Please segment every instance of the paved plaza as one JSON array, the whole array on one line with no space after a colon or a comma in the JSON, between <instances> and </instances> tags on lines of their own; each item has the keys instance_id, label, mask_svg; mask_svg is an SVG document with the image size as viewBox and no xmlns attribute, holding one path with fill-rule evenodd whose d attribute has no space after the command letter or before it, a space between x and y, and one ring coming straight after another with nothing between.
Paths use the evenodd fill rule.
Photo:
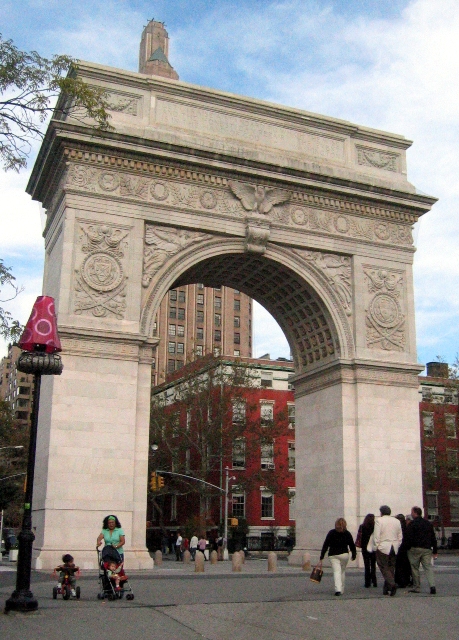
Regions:
<instances>
[{"instance_id":1,"label":"paved plaza","mask_svg":"<svg viewBox=\"0 0 459 640\"><path fill-rule=\"evenodd\" d=\"M277 573L268 573L266 560L247 560L241 574L231 573L231 563L206 564L204 574L194 574L194 566L168 561L150 571L130 572L131 584L135 594L134 601L99 601L97 576L95 572L85 572L79 580L82 596L80 601L52 600L53 579L48 572L33 572L32 589L39 602L37 613L0 615L0 636L6 640L25 640L38 634L47 640L62 639L95 640L118 637L124 640L155 638L163 640L329 640L336 639L351 640L373 638L380 640L430 639L441 640L456 640L459 636L459 557L442 555L436 562L437 596L430 596L425 577L422 581L423 593L416 595L400 589L394 598L382 596L382 589L363 589L363 570L348 569L345 595L335 598L330 567L326 568L322 583L317 585L309 581L309 575L280 560ZM0 605L2 609L15 584L15 567L4 561L0 566Z\"/></svg>"}]
</instances>

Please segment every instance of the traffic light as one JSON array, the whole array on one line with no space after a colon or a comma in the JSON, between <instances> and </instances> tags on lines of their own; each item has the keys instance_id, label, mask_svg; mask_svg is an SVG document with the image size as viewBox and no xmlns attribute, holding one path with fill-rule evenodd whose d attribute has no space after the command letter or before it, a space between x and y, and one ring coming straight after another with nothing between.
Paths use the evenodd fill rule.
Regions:
<instances>
[{"instance_id":1,"label":"traffic light","mask_svg":"<svg viewBox=\"0 0 459 640\"><path fill-rule=\"evenodd\" d=\"M158 489L160 489L164 487L164 478L160 475L158 475L157 478L157 483Z\"/></svg>"},{"instance_id":2,"label":"traffic light","mask_svg":"<svg viewBox=\"0 0 459 640\"><path fill-rule=\"evenodd\" d=\"M156 472L151 472L150 485L150 487L151 491L156 492L157 490L157 479Z\"/></svg>"}]
</instances>

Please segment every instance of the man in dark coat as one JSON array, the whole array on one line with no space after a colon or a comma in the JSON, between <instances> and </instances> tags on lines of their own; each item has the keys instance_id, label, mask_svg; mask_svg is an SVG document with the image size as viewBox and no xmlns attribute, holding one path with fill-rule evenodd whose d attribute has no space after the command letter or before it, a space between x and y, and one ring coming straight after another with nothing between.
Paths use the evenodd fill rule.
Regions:
<instances>
[{"instance_id":1,"label":"man in dark coat","mask_svg":"<svg viewBox=\"0 0 459 640\"><path fill-rule=\"evenodd\" d=\"M406 538L409 559L412 571L413 583L413 588L409 592L416 593L420 593L420 578L419 567L421 563L424 569L430 588L430 592L433 596L436 592L434 574L432 564L432 557L437 559L437 542L433 525L427 520L422 517L422 510L418 507L412 507L411 512L413 520L407 527Z\"/></svg>"}]
</instances>

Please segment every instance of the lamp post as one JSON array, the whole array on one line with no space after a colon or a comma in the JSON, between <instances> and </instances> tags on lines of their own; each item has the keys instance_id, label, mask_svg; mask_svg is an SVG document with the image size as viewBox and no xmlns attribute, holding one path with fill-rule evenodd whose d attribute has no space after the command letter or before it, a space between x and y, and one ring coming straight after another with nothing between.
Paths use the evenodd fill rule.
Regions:
<instances>
[{"instance_id":1,"label":"lamp post","mask_svg":"<svg viewBox=\"0 0 459 640\"><path fill-rule=\"evenodd\" d=\"M62 361L57 352L62 350L57 331L57 324L54 305L54 299L48 296L39 296L34 304L31 315L27 323L18 345L23 351L18 360L17 365L17 370L25 373L34 374L34 388L31 418L30 438L23 512L22 529L18 536L18 560L17 567L16 588L5 604L5 614L12 610L24 612L35 611L38 607L38 603L30 589L30 585L32 554L32 546L35 538L32 528L32 503L40 392L41 375L61 375L63 368Z\"/></svg>"},{"instance_id":2,"label":"lamp post","mask_svg":"<svg viewBox=\"0 0 459 640\"><path fill-rule=\"evenodd\" d=\"M229 484L229 480L233 480L237 478L234 476L229 477L229 468L225 466L225 511L224 534L224 542L223 559L228 561L229 557L227 545L228 543L228 500Z\"/></svg>"}]
</instances>

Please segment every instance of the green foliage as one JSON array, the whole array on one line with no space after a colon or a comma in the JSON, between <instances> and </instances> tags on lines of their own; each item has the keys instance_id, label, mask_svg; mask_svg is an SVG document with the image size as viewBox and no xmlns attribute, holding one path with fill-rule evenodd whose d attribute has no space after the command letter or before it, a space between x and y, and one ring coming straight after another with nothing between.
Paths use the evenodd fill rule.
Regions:
<instances>
[{"instance_id":1,"label":"green foliage","mask_svg":"<svg viewBox=\"0 0 459 640\"><path fill-rule=\"evenodd\" d=\"M6 297L0 297L0 303L7 302L15 298L24 289L15 285L15 278L11 272L11 268L5 266L3 261L0 257L0 295L4 293ZM14 320L10 313L1 307L0 308L0 336L9 341L14 341L19 338L22 331L22 327L18 321Z\"/></svg>"},{"instance_id":2,"label":"green foliage","mask_svg":"<svg viewBox=\"0 0 459 640\"><path fill-rule=\"evenodd\" d=\"M0 127L0 158L6 171L12 169L18 171L26 166L31 149L32 142L43 137L43 124L51 114L55 119L63 119L69 116L78 121L87 125L88 118L94 123L92 127L99 130L110 130L108 109L109 105L104 89L89 85L77 76L78 62L68 55L55 55L50 59L44 58L34 51L28 53L18 50L11 40L5 40L0 36Z\"/></svg>"},{"instance_id":3,"label":"green foliage","mask_svg":"<svg viewBox=\"0 0 459 640\"><path fill-rule=\"evenodd\" d=\"M19 428L15 423L10 404L4 400L0 400L0 510L4 510L5 522L10 526L18 526L20 522L23 497L23 490L27 460L27 451L29 434L27 429ZM24 447L19 449L13 447Z\"/></svg>"}]
</instances>

